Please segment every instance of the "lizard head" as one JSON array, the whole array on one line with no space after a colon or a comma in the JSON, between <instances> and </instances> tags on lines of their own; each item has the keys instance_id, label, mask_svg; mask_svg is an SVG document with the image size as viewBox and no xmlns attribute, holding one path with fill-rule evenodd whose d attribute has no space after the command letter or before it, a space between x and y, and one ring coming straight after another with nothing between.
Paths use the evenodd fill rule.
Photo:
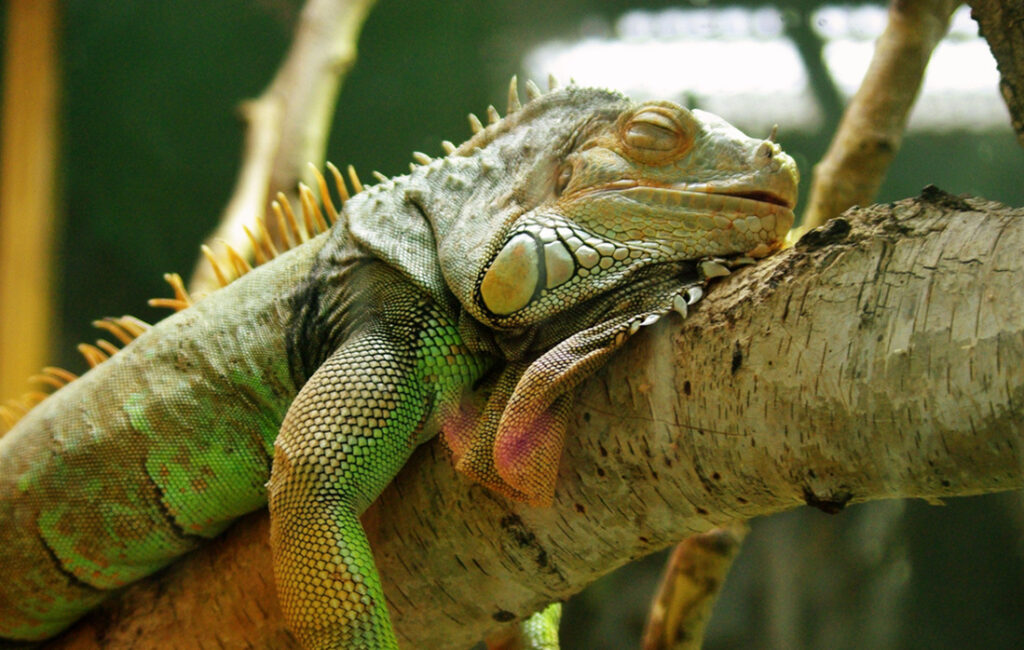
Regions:
<instances>
[{"instance_id":1,"label":"lizard head","mask_svg":"<svg viewBox=\"0 0 1024 650\"><path fill-rule=\"evenodd\" d=\"M717 116L664 101L634 103L617 93L571 86L536 98L480 132L444 158L412 174L405 199L424 216L436 247L436 265L447 288L472 319L459 319L464 338L508 361L490 389L482 415L444 429L459 470L510 497L540 504L551 502L573 389L630 336L672 309L681 312L699 297L710 266L701 262L733 257L760 258L779 248L792 222L798 178L796 164L773 140L749 138ZM411 278L436 271L424 264Z\"/></svg>"},{"instance_id":2,"label":"lizard head","mask_svg":"<svg viewBox=\"0 0 1024 650\"><path fill-rule=\"evenodd\" d=\"M490 244L485 265L479 269L472 302L477 317L494 326L518 327L545 319L568 304L574 305L627 284L640 269L656 264L730 256L763 257L779 247L793 222L798 175L795 163L772 139L751 139L717 116L664 101L635 104L620 102L613 111L596 112L567 132L564 142L552 144L553 154L534 155L537 166L528 176L547 174L547 178L517 192L516 200L532 207L516 216Z\"/></svg>"},{"instance_id":3,"label":"lizard head","mask_svg":"<svg viewBox=\"0 0 1024 650\"><path fill-rule=\"evenodd\" d=\"M798 176L795 163L771 138L764 140L749 138L717 116L698 110L688 110L669 101L647 102L623 112L617 120L583 142L559 168L554 209L559 215L612 241L638 246L661 259L690 259L741 253L760 258L777 248L792 224Z\"/></svg>"}]
</instances>

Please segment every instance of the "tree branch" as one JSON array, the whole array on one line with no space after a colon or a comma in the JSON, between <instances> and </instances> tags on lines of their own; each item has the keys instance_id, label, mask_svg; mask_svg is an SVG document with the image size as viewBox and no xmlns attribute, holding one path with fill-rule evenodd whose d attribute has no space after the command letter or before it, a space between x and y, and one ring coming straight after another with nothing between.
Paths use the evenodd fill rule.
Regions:
<instances>
[{"instance_id":1,"label":"tree branch","mask_svg":"<svg viewBox=\"0 0 1024 650\"><path fill-rule=\"evenodd\" d=\"M727 575L749 530L749 524L738 521L705 532L691 535L675 546L668 561L644 631L642 650L701 650L707 625L710 620L713 606L719 596Z\"/></svg>"},{"instance_id":2,"label":"tree branch","mask_svg":"<svg viewBox=\"0 0 1024 650\"><path fill-rule=\"evenodd\" d=\"M1024 147L1024 7L1020 3L1006 2L999 0L968 0L972 10L972 15L979 24L980 31L988 43L1000 71L1000 90L1011 116L1011 123L1020 144Z\"/></svg>"},{"instance_id":3,"label":"tree branch","mask_svg":"<svg viewBox=\"0 0 1024 650\"><path fill-rule=\"evenodd\" d=\"M356 57L356 44L362 24L376 0L308 0L300 14L293 41L274 79L259 98L244 103L240 109L248 126L241 168L235 188L215 231L208 239L208 244L223 240L251 259L251 246L242 226L254 231L254 222L265 213L276 192L283 191L292 198L300 180L312 184L306 176L308 163L321 164L340 86ZM210 263L201 255L190 281L190 289L205 292L218 286ZM278 246L282 243L274 221L269 219L267 225Z\"/></svg>"},{"instance_id":4,"label":"tree branch","mask_svg":"<svg viewBox=\"0 0 1024 650\"><path fill-rule=\"evenodd\" d=\"M733 519L765 515L808 504L833 512L852 502L898 497L945 497L1024 487L1024 306L1019 297L1024 278L1024 211L978 200L963 200L930 188L918 199L855 211L808 235L795 247L719 283L684 323L669 317L636 338L580 390L552 509L536 509L510 503L455 474L439 443L424 445L364 518L385 583L394 622L405 647L464 648L510 621L572 594L622 564ZM197 647L214 639L228 646L287 647L273 592L264 513L242 520L224 537L160 575L128 589L123 598L75 628L57 647Z\"/></svg>"},{"instance_id":5,"label":"tree branch","mask_svg":"<svg viewBox=\"0 0 1024 650\"><path fill-rule=\"evenodd\" d=\"M915 100L931 53L948 29L949 19L960 0L891 0L887 27L877 42L871 64L858 90L844 113L828 151L814 169L811 189L803 220L802 230L816 227L853 205L867 205L873 200L893 158L899 150L907 118Z\"/></svg>"},{"instance_id":6,"label":"tree branch","mask_svg":"<svg viewBox=\"0 0 1024 650\"><path fill-rule=\"evenodd\" d=\"M2 51L3 59L0 125L0 395L4 398L22 394L26 389L25 378L37 372L48 355L53 329L49 326L52 310L52 281L49 270L53 258L57 168L60 59L58 54L61 6L52 0L19 0L6 4ZM9 426L4 419L4 408L0 407L0 432Z\"/></svg>"}]
</instances>

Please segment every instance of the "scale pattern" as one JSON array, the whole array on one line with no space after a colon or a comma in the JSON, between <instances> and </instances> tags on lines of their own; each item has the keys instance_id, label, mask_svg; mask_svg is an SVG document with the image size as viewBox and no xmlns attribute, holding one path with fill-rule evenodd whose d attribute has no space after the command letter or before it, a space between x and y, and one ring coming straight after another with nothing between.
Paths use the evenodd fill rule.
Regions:
<instances>
[{"instance_id":1,"label":"scale pattern","mask_svg":"<svg viewBox=\"0 0 1024 650\"><path fill-rule=\"evenodd\" d=\"M364 329L344 343L315 373L300 392L287 414L277 440L270 492L274 561L280 602L291 629L307 648L397 648L371 551L358 517L395 475L424 436L433 435L427 419L457 404L463 391L485 371L488 361L466 349L453 323L423 295L410 289L385 268L378 276L385 288L367 319Z\"/></svg>"}]
</instances>

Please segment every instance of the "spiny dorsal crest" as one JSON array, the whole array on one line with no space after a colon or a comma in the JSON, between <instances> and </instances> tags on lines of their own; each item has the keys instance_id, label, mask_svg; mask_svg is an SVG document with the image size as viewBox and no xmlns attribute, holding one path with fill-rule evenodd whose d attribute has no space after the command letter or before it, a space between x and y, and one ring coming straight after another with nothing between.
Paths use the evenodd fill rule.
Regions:
<instances>
[{"instance_id":1,"label":"spiny dorsal crest","mask_svg":"<svg viewBox=\"0 0 1024 650\"><path fill-rule=\"evenodd\" d=\"M289 250L328 230L340 217L340 208L355 194L362 192L364 188L353 167L348 165L347 172L354 192L349 192L344 178L338 168L328 162L326 166L332 177L340 202L337 208L334 203L328 182L316 167L310 163L310 168L314 174L320 197L319 202L312 189L303 183L299 183L300 220L287 197L279 191L271 206L278 231L281 235L279 246L275 246L264 218L256 218L255 231L246 226L242 226L252 248L254 265L228 243L222 242L223 251L218 257L209 246L203 245L200 250L209 262L220 287L226 286L243 275ZM188 307L194 302L178 279L178 286L165 276L175 292L175 299L152 299L149 305L168 307L178 310Z\"/></svg>"},{"instance_id":2,"label":"spiny dorsal crest","mask_svg":"<svg viewBox=\"0 0 1024 650\"><path fill-rule=\"evenodd\" d=\"M486 108L487 122L486 126L473 112L467 115L472 135L458 147L446 139L442 144L445 155L459 154L465 155L474 150L485 146L509 126L508 118L522 111L525 106L544 95L543 91L531 80L525 81L525 90L527 103L523 104L519 96L517 76L513 75L510 80L508 88L507 111L504 119L493 105ZM435 159L421 152L413 152L414 162L410 164L410 169L415 170L417 166L431 164ZM548 80L550 92L558 88L557 80L551 75Z\"/></svg>"},{"instance_id":3,"label":"spiny dorsal crest","mask_svg":"<svg viewBox=\"0 0 1024 650\"><path fill-rule=\"evenodd\" d=\"M77 378L76 374L58 367L44 367L40 373L29 378L29 382L40 386L43 390L28 391L19 398L7 400L0 407L0 435L13 427L16 422L50 394L46 391L59 389ZM126 345L150 328L150 324L128 315L119 318L109 317L102 320L92 322L94 326L107 332ZM98 339L95 345L85 343L79 344L78 349L91 368L106 360L121 348L108 340Z\"/></svg>"},{"instance_id":4,"label":"spiny dorsal crest","mask_svg":"<svg viewBox=\"0 0 1024 650\"><path fill-rule=\"evenodd\" d=\"M282 239L278 247L273 242L264 219L257 218L254 231L247 227L243 228L253 250L253 265L230 244L222 242L223 252L219 255L206 245L200 248L213 268L218 283L222 288L262 264L324 232L339 219L340 208L351 197L341 172L332 163L326 163L340 201L336 208L327 179L311 164L320 196L319 202L306 184L299 184L300 219L285 195L279 192L271 207ZM91 369L104 362L150 328L150 324L132 316L125 315L119 318L111 317L92 322L94 326L104 331L117 341L98 339L93 343L81 343L77 347ZM46 367L38 374L30 377L29 382L45 390L34 390L0 404L0 435L9 430L26 414L49 395L49 391L58 389L78 378L75 373L56 367ZM163 278L172 287L173 297L149 299L150 306L180 311L193 305L199 299L188 292L180 275L168 272ZM349 165L347 172L356 194L364 188L353 167Z\"/></svg>"}]
</instances>

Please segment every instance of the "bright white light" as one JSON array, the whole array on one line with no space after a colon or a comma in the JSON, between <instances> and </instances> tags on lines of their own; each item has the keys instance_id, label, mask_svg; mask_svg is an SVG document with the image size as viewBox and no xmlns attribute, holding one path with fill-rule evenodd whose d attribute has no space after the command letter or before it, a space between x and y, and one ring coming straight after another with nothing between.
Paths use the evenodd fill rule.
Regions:
<instances>
[{"instance_id":1,"label":"bright white light","mask_svg":"<svg viewBox=\"0 0 1024 650\"><path fill-rule=\"evenodd\" d=\"M541 47L529 56L526 66L529 71L540 67L561 79L573 78L580 84L609 86L640 94L664 93L666 88L685 92L691 89L704 93L720 93L731 94L741 90L748 93L770 93L781 88L798 89L807 83L796 49L784 41L761 42L752 40L710 41L626 42L590 39L569 46L554 44Z\"/></svg>"},{"instance_id":2,"label":"bright white light","mask_svg":"<svg viewBox=\"0 0 1024 650\"><path fill-rule=\"evenodd\" d=\"M970 10L968 6L962 6L951 16L950 26L947 38L958 39L978 39L980 34L977 23L971 16Z\"/></svg>"},{"instance_id":3,"label":"bright white light","mask_svg":"<svg viewBox=\"0 0 1024 650\"><path fill-rule=\"evenodd\" d=\"M943 40L935 49L928 65L919 97L911 113L908 129L945 130L952 128L972 130L984 130L1009 124L1008 113L998 91L999 74L986 42L977 35L977 30L969 16L969 10L965 7L954 14L952 36ZM825 62L840 92L848 99L857 91L870 62L874 49L874 41L851 38L835 38L824 47Z\"/></svg>"},{"instance_id":4,"label":"bright white light","mask_svg":"<svg viewBox=\"0 0 1024 650\"><path fill-rule=\"evenodd\" d=\"M615 25L615 37L546 43L529 54L523 64L528 77L545 80L550 73L560 80L617 89L636 99L668 98L715 112L747 131L756 133L778 122L790 128L813 130L820 124L821 112L811 92L802 59L784 33L782 16L776 9L764 8L753 11L734 7L625 12ZM1006 110L997 90L998 74L985 42L979 38L967 7L953 14L951 35L938 46L929 65L921 96L911 117L910 128L945 129L952 127L985 129L1008 124ZM857 90L873 54L874 42L884 29L888 15L883 7L825 6L813 15L813 27L827 41L823 56L837 86L848 99Z\"/></svg>"},{"instance_id":5,"label":"bright white light","mask_svg":"<svg viewBox=\"0 0 1024 650\"><path fill-rule=\"evenodd\" d=\"M944 40L935 50L927 69L920 97L911 114L909 124L910 128L943 130L954 128L972 131L981 131L995 127L1008 127L1010 123L1008 110L998 90L999 76L997 67L986 42L980 38L968 41Z\"/></svg>"},{"instance_id":6,"label":"bright white light","mask_svg":"<svg viewBox=\"0 0 1024 650\"><path fill-rule=\"evenodd\" d=\"M658 12L640 11L627 12L616 22L615 32L620 39L628 41L713 39L771 38L781 36L783 25L780 13L772 8L751 9L736 7L716 9L670 9Z\"/></svg>"},{"instance_id":7,"label":"bright white light","mask_svg":"<svg viewBox=\"0 0 1024 650\"><path fill-rule=\"evenodd\" d=\"M624 14L616 25L617 38L590 38L572 43L551 42L530 53L523 64L529 76L545 79L550 73L563 82L572 79L581 84L619 89L635 99L667 98L707 109L750 131L765 130L786 118L787 123L817 123L818 111L809 93L807 77L795 46L782 36L782 19L776 10L762 9L755 11L735 9L670 10L657 13L635 11Z\"/></svg>"},{"instance_id":8,"label":"bright white light","mask_svg":"<svg viewBox=\"0 0 1024 650\"><path fill-rule=\"evenodd\" d=\"M936 47L926 71L924 89L928 93L984 93L997 87L999 75L987 46L983 41L943 41ZM828 44L825 49L825 59L837 86L845 95L850 96L857 90L868 67L874 48L873 43L842 40Z\"/></svg>"},{"instance_id":9,"label":"bright white light","mask_svg":"<svg viewBox=\"0 0 1024 650\"><path fill-rule=\"evenodd\" d=\"M811 19L811 26L818 35L827 41L839 39L868 40L873 41L881 35L887 23L887 10L883 7L867 5L858 7L853 7L837 5L826 5L815 11Z\"/></svg>"}]
</instances>

